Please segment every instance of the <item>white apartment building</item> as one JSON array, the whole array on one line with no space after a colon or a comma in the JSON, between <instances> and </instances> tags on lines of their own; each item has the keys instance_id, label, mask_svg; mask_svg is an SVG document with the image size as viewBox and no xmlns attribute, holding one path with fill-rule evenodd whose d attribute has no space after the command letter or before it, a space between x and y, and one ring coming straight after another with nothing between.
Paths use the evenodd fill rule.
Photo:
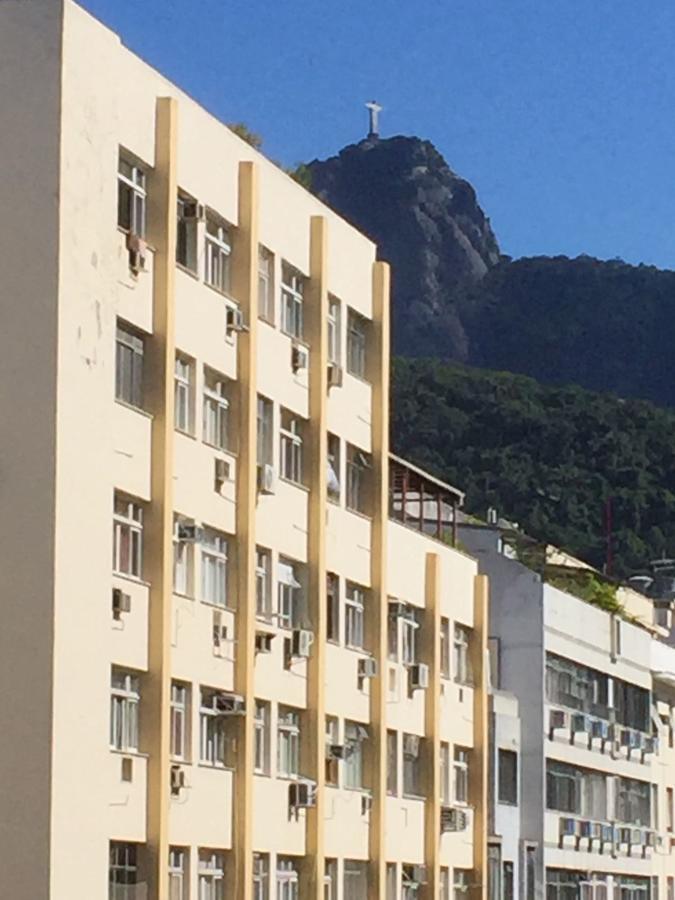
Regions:
<instances>
[{"instance_id":1,"label":"white apartment building","mask_svg":"<svg viewBox=\"0 0 675 900\"><path fill-rule=\"evenodd\" d=\"M546 894L547 900L607 900L643 900L673 896L675 858L672 854L674 761L673 757L672 715L675 661L672 648L661 643L662 629L651 627L647 599L623 587L617 592L626 605L643 617L613 614L584 601L555 585L556 575L573 579L579 574L570 558L558 553L545 581L532 566L533 553L514 551L514 532L500 527L465 523L459 529L462 542L477 555L480 570L490 577L489 634L493 703L503 709L496 732L491 737L491 755L499 765L492 794L488 860L491 897L513 898L514 884L526 900ZM503 757L510 736L515 748L520 723L520 759L507 764ZM511 790L515 771L520 787ZM518 857L513 859L516 841L519 846ZM511 706L500 697L511 695ZM513 882L510 872L520 869Z\"/></svg>"},{"instance_id":2,"label":"white apartment building","mask_svg":"<svg viewBox=\"0 0 675 900\"><path fill-rule=\"evenodd\" d=\"M258 900L484 897L487 844L487 585L471 557L389 515L388 390L389 368L388 271L371 243L120 43L120 39L69 0L0 0L0 199L5 215L0 237L0 406L5 424L0 442L0 567L4 575L0 643L0 894L20 900ZM434 489L457 503L457 492L435 481Z\"/></svg>"}]
</instances>

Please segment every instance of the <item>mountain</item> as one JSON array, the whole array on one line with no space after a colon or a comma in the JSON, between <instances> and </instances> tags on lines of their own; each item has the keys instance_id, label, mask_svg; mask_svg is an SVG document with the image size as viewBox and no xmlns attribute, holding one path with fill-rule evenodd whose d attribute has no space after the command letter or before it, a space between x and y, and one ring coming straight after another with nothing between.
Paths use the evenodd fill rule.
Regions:
<instances>
[{"instance_id":1,"label":"mountain","mask_svg":"<svg viewBox=\"0 0 675 900\"><path fill-rule=\"evenodd\" d=\"M393 265L393 351L413 355L429 355L462 360L468 359L469 342L454 300L459 292L477 283L500 258L499 248L489 222L478 205L475 192L469 183L455 174L430 142L408 137L396 137L386 140L366 140L344 148L336 157L307 164L312 191L378 244L380 257Z\"/></svg>"},{"instance_id":2,"label":"mountain","mask_svg":"<svg viewBox=\"0 0 675 900\"><path fill-rule=\"evenodd\" d=\"M606 560L605 512L608 500L611 504L613 575L625 576L675 547L675 414L643 401L627 400L574 387L550 387L521 376L483 371L432 360L396 359L392 380L393 450L466 491L466 509L484 516L488 507L496 507L501 515L518 522L530 535L562 547L600 568Z\"/></svg>"},{"instance_id":3,"label":"mountain","mask_svg":"<svg viewBox=\"0 0 675 900\"><path fill-rule=\"evenodd\" d=\"M675 379L671 377L675 338L675 273L646 266L631 266L619 260L603 261L583 256L576 259L538 257L513 261L501 255L495 236L470 184L455 174L430 142L409 137L362 141L343 149L337 156L307 165L313 192L377 242L381 257L392 264L393 351L407 357L431 357L528 375L550 384L579 384L591 390L611 390L623 396L647 399L660 405L675 406Z\"/></svg>"}]
</instances>

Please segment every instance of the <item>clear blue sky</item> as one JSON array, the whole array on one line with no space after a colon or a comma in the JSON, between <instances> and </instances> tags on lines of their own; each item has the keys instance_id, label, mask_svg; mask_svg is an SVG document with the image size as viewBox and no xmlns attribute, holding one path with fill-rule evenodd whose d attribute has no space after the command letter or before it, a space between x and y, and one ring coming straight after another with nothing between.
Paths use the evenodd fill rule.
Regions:
<instances>
[{"instance_id":1,"label":"clear blue sky","mask_svg":"<svg viewBox=\"0 0 675 900\"><path fill-rule=\"evenodd\" d=\"M675 3L671 0L361 0L120 0L81 0L83 5L122 35L124 42L225 121L244 121L264 136L267 155L289 164L329 155L365 135L367 120L363 102L374 97L383 105L382 135L411 134L432 140L455 171L472 181L504 251L513 255L586 253L675 268Z\"/></svg>"}]
</instances>

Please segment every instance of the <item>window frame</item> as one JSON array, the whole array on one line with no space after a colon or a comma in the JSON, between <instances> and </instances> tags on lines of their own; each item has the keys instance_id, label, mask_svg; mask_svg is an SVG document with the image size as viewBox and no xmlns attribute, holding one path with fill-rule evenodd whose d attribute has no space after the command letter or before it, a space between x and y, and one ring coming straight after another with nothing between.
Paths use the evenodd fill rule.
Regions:
<instances>
[{"instance_id":1,"label":"window frame","mask_svg":"<svg viewBox=\"0 0 675 900\"><path fill-rule=\"evenodd\" d=\"M304 337L304 309L305 277L296 269L282 259L281 280L281 332L294 339L302 341Z\"/></svg>"},{"instance_id":2,"label":"window frame","mask_svg":"<svg viewBox=\"0 0 675 900\"><path fill-rule=\"evenodd\" d=\"M144 411L144 379L145 357L145 338L142 333L118 319L116 323L115 354L115 400L125 405L138 410Z\"/></svg>"},{"instance_id":3,"label":"window frame","mask_svg":"<svg viewBox=\"0 0 675 900\"><path fill-rule=\"evenodd\" d=\"M125 753L138 753L140 740L140 710L141 696L139 676L130 670L113 666L111 670L110 687L110 749Z\"/></svg>"},{"instance_id":4,"label":"window frame","mask_svg":"<svg viewBox=\"0 0 675 900\"><path fill-rule=\"evenodd\" d=\"M224 851L200 848L198 852L198 894L199 900L225 900L225 883L226 867Z\"/></svg>"},{"instance_id":5,"label":"window frame","mask_svg":"<svg viewBox=\"0 0 675 900\"><path fill-rule=\"evenodd\" d=\"M199 716L200 734L199 761L201 765L217 768L226 768L226 757L227 723L225 718L214 707L214 698L220 692L211 688L201 687Z\"/></svg>"},{"instance_id":6,"label":"window frame","mask_svg":"<svg viewBox=\"0 0 675 900\"><path fill-rule=\"evenodd\" d=\"M453 750L453 800L456 805L467 806L469 801L470 781L470 749L458 745L454 745Z\"/></svg>"},{"instance_id":7,"label":"window frame","mask_svg":"<svg viewBox=\"0 0 675 900\"><path fill-rule=\"evenodd\" d=\"M229 542L226 534L210 527L204 527L200 543L201 557L201 598L203 602L225 609L229 607L229 571L228 560Z\"/></svg>"},{"instance_id":8,"label":"window frame","mask_svg":"<svg viewBox=\"0 0 675 900\"><path fill-rule=\"evenodd\" d=\"M300 736L301 732L300 717L300 711L295 708L279 704L277 722L277 777L285 779L295 779L299 778L300 760Z\"/></svg>"},{"instance_id":9,"label":"window frame","mask_svg":"<svg viewBox=\"0 0 675 900\"><path fill-rule=\"evenodd\" d=\"M190 685L176 680L172 680L170 699L170 755L172 760L181 761L188 761L190 757L189 749L190 745L189 736L190 714Z\"/></svg>"},{"instance_id":10,"label":"window frame","mask_svg":"<svg viewBox=\"0 0 675 900\"><path fill-rule=\"evenodd\" d=\"M261 320L273 326L275 322L274 269L274 254L263 245L259 243L258 248L258 315Z\"/></svg>"},{"instance_id":11,"label":"window frame","mask_svg":"<svg viewBox=\"0 0 675 900\"><path fill-rule=\"evenodd\" d=\"M280 419L280 477L293 484L302 486L304 484L303 477L303 468L305 420L291 411L282 407Z\"/></svg>"},{"instance_id":12,"label":"window frame","mask_svg":"<svg viewBox=\"0 0 675 900\"><path fill-rule=\"evenodd\" d=\"M143 573L143 528L144 508L142 504L123 494L116 492L114 496L113 521L113 563L112 568L114 574L140 581ZM124 568L123 559L128 556L128 568ZM128 544L126 552L122 549ZM126 507L126 512L121 511Z\"/></svg>"},{"instance_id":13,"label":"window frame","mask_svg":"<svg viewBox=\"0 0 675 900\"><path fill-rule=\"evenodd\" d=\"M231 280L231 257L232 251L231 228L225 220L213 211L208 210L206 216L206 223L204 231L205 250L204 261L204 283L225 296L229 296Z\"/></svg>"},{"instance_id":14,"label":"window frame","mask_svg":"<svg viewBox=\"0 0 675 900\"><path fill-rule=\"evenodd\" d=\"M347 312L347 371L353 376L366 381L367 373L367 342L368 320L349 306Z\"/></svg>"},{"instance_id":15,"label":"window frame","mask_svg":"<svg viewBox=\"0 0 675 900\"><path fill-rule=\"evenodd\" d=\"M254 774L265 775L270 775L270 735L271 707L269 702L256 699L254 711Z\"/></svg>"},{"instance_id":16,"label":"window frame","mask_svg":"<svg viewBox=\"0 0 675 900\"><path fill-rule=\"evenodd\" d=\"M147 229L147 168L136 161L130 155L120 150L118 158L118 170L117 174L118 196L117 227L123 231L145 240ZM123 166L128 167L129 173L122 172ZM126 206L126 215L123 215L123 201Z\"/></svg>"},{"instance_id":17,"label":"window frame","mask_svg":"<svg viewBox=\"0 0 675 900\"><path fill-rule=\"evenodd\" d=\"M366 607L367 589L353 582L347 580L345 589L344 608L344 642L346 647L357 650L365 650Z\"/></svg>"},{"instance_id":18,"label":"window frame","mask_svg":"<svg viewBox=\"0 0 675 900\"><path fill-rule=\"evenodd\" d=\"M207 445L226 452L230 452L230 413L229 386L227 377L208 366L204 366L202 400L202 441Z\"/></svg>"}]
</instances>

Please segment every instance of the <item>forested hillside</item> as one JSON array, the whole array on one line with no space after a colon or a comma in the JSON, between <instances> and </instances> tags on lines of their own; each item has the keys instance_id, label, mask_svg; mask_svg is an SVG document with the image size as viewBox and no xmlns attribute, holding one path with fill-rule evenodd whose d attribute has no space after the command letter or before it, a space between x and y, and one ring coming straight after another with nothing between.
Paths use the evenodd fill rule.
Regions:
<instances>
[{"instance_id":1,"label":"forested hillside","mask_svg":"<svg viewBox=\"0 0 675 900\"><path fill-rule=\"evenodd\" d=\"M484 372L430 360L399 360L395 361L392 388L392 439L394 450L467 491L466 509L483 515L489 505L497 508L501 515L514 520L534 536L561 546L600 567L605 561L604 511L607 498L612 498L614 574L625 575L675 546L675 414L642 401L625 400L572 387L547 387L525 377L502 373Z\"/></svg>"}]
</instances>

